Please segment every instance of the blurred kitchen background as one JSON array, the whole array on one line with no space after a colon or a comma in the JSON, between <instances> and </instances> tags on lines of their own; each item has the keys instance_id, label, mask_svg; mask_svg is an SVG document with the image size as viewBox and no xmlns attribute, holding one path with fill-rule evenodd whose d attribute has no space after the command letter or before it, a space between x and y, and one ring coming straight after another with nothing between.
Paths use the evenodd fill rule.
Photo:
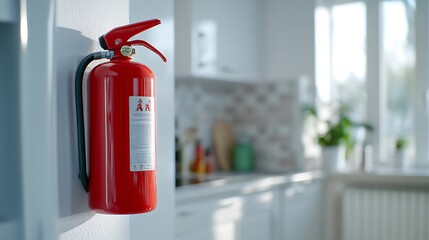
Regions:
<instances>
[{"instance_id":1,"label":"blurred kitchen background","mask_svg":"<svg viewBox=\"0 0 429 240\"><path fill-rule=\"evenodd\" d=\"M429 231L425 228L429 224L428 97L428 1L410 0L391 0L375 1L341 0L298 1L288 0L223 0L219 1L199 0L179 0L175 4L176 57L175 90L176 202L176 239L290 239L294 240L331 239L428 239Z\"/></svg>"}]
</instances>

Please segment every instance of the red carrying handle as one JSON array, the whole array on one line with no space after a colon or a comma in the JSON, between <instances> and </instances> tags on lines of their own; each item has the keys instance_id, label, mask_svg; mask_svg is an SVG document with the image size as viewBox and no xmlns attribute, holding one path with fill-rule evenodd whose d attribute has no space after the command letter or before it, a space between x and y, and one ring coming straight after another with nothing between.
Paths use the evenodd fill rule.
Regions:
<instances>
[{"instance_id":1,"label":"red carrying handle","mask_svg":"<svg viewBox=\"0 0 429 240\"><path fill-rule=\"evenodd\" d=\"M108 50L112 50L119 49L125 45L140 45L145 47L149 49L160 56L163 61L166 62L166 59L164 55L154 47L145 41L141 40L137 40L127 41L135 35L155 26L162 22L158 19L152 19L150 20L144 21L123 26L115 28L111 30L99 38L100 45L103 49Z\"/></svg>"}]
</instances>

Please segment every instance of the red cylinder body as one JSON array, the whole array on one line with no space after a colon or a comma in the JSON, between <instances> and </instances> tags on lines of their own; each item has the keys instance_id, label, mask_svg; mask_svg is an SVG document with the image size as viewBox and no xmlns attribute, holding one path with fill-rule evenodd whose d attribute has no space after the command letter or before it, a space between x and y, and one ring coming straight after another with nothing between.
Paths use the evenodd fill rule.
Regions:
<instances>
[{"instance_id":1,"label":"red cylinder body","mask_svg":"<svg viewBox=\"0 0 429 240\"><path fill-rule=\"evenodd\" d=\"M152 71L145 65L130 61L130 58L115 56L111 61L96 66L90 73L88 80L88 107L87 112L88 116L89 164L89 205L95 212L117 214L132 214L148 212L156 208L157 200L157 195L155 161L155 77Z\"/></svg>"}]
</instances>

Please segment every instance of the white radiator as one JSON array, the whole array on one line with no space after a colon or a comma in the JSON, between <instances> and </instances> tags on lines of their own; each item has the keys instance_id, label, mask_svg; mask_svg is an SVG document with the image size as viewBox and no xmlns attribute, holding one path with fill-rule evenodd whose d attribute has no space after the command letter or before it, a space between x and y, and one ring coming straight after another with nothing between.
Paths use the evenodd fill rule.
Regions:
<instances>
[{"instance_id":1,"label":"white radiator","mask_svg":"<svg viewBox=\"0 0 429 240\"><path fill-rule=\"evenodd\" d=\"M344 193L343 197L342 222L342 240L429 240L429 191L425 191L409 189L375 189L353 188L347 188Z\"/></svg>"}]
</instances>

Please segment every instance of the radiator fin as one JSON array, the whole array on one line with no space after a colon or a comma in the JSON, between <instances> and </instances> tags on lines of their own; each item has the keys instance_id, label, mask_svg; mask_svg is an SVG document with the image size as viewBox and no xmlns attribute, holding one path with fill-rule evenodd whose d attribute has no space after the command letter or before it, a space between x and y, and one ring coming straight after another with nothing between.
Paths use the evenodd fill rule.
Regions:
<instances>
[{"instance_id":1,"label":"radiator fin","mask_svg":"<svg viewBox=\"0 0 429 240\"><path fill-rule=\"evenodd\" d=\"M347 188L344 193L343 197L342 216L342 235L343 240L429 240L429 192L416 189L397 189Z\"/></svg>"}]
</instances>

